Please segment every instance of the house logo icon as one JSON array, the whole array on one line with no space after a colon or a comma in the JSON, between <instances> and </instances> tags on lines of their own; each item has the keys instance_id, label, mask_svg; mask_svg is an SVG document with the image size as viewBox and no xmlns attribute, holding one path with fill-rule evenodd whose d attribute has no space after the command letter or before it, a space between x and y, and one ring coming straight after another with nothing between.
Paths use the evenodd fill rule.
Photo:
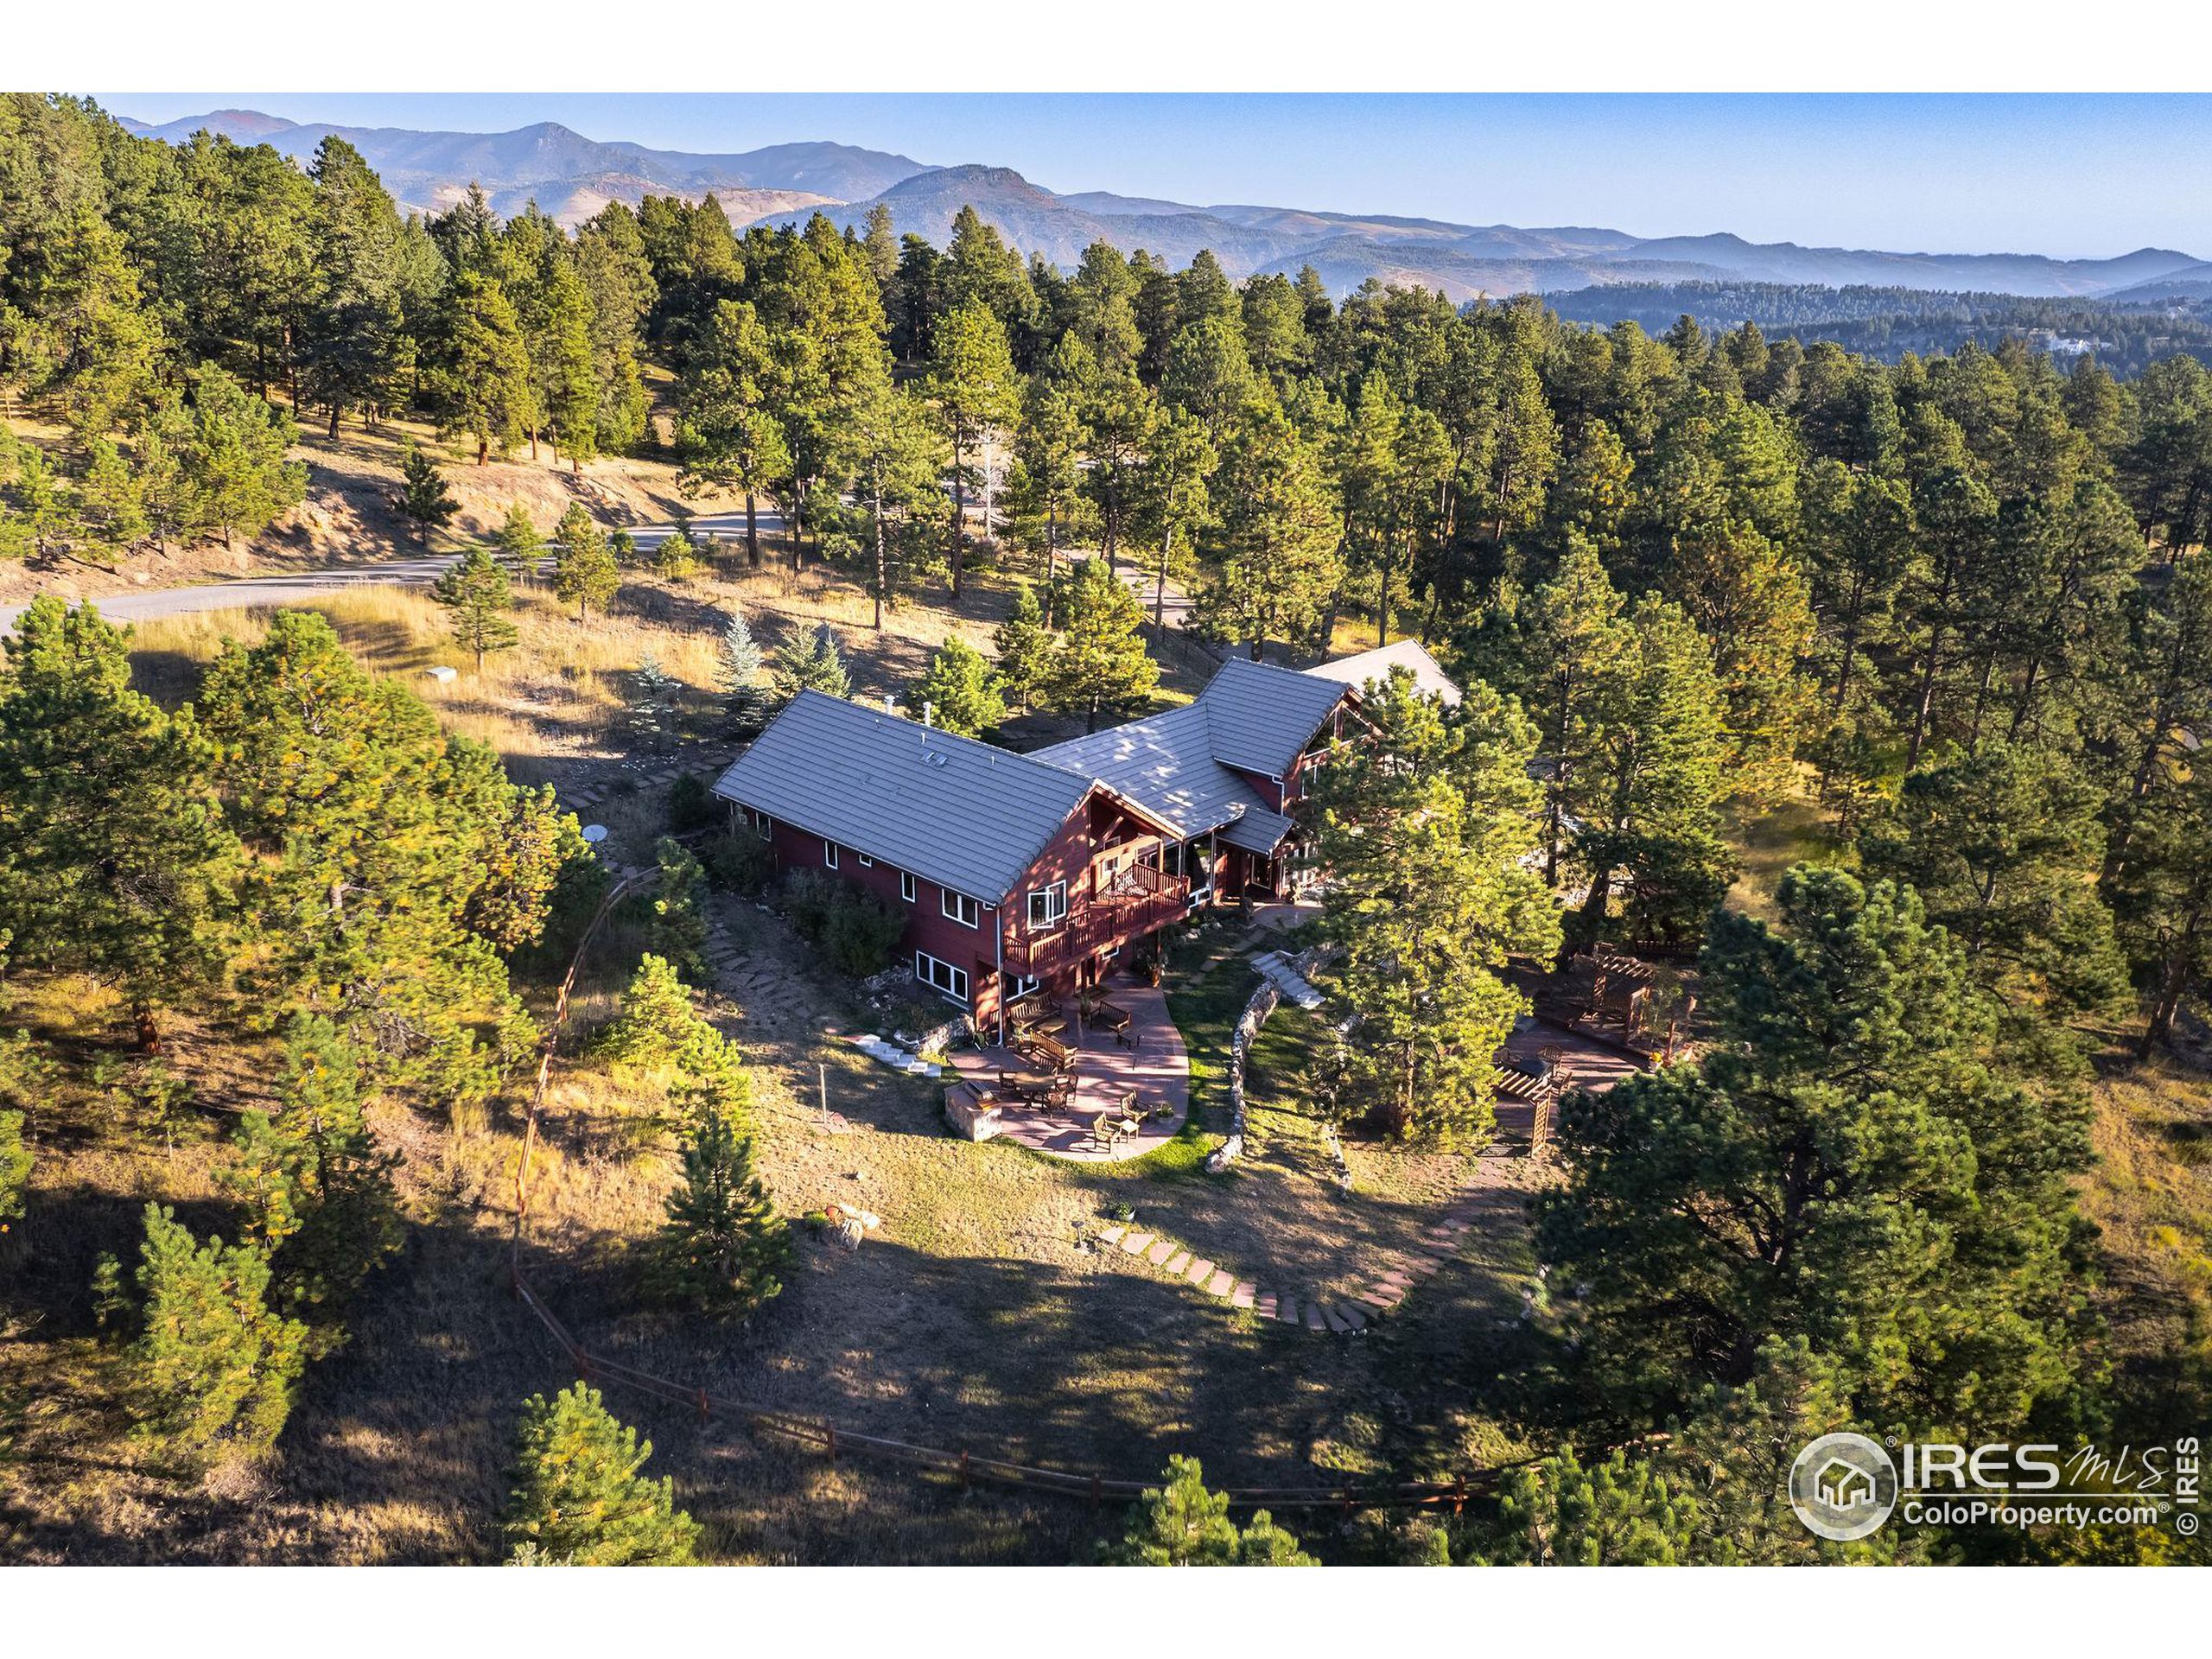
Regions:
<instances>
[{"instance_id":1,"label":"house logo icon","mask_svg":"<svg viewBox=\"0 0 2212 1659\"><path fill-rule=\"evenodd\" d=\"M1851 1541L1868 1536L1881 1526L1896 1507L1898 1484L1895 1466L1887 1451L1874 1439L1845 1431L1820 1437L1800 1452L1789 1474L1788 1489L1792 1508L1807 1528L1817 1536L1836 1541Z\"/></svg>"}]
</instances>

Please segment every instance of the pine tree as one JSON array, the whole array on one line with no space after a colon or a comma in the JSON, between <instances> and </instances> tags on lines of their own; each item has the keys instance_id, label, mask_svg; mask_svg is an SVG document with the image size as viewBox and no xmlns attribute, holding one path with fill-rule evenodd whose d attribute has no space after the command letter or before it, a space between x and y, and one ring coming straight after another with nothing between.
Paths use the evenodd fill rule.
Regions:
<instances>
[{"instance_id":1,"label":"pine tree","mask_svg":"<svg viewBox=\"0 0 2212 1659\"><path fill-rule=\"evenodd\" d=\"M1491 1128L1494 1058L1528 1005L1499 975L1510 954L1548 955L1558 950L1558 917L1540 875L1529 866L1536 842L1535 791L1527 774L1535 734L1516 705L1478 683L1451 717L1402 670L1370 693L1363 715L1376 728L1372 741L1343 746L1319 774L1319 859L1332 875L1324 899L1323 931L1343 952L1335 972L1338 993L1353 1016L1344 1031L1336 1106L1341 1114L1365 1113L1394 1135L1462 1144L1479 1141Z\"/></svg>"},{"instance_id":2,"label":"pine tree","mask_svg":"<svg viewBox=\"0 0 2212 1659\"><path fill-rule=\"evenodd\" d=\"M786 702L803 690L812 690L842 699L850 695L849 682L836 639L826 622L810 632L788 635L779 648L772 675L779 696Z\"/></svg>"},{"instance_id":3,"label":"pine tree","mask_svg":"<svg viewBox=\"0 0 2212 1659\"><path fill-rule=\"evenodd\" d=\"M249 391L214 365L205 365L194 375L189 442L181 457L203 521L215 529L226 550L237 533L252 537L305 497L307 481L306 466L285 459L299 435L292 419Z\"/></svg>"},{"instance_id":4,"label":"pine tree","mask_svg":"<svg viewBox=\"0 0 2212 1659\"><path fill-rule=\"evenodd\" d=\"M961 595L964 565L969 461L987 435L1015 422L1020 409L1020 381L1015 372L1002 321L979 300L956 304L935 330L936 354L926 393L938 410L951 452L954 508L950 542L951 593L956 601Z\"/></svg>"},{"instance_id":5,"label":"pine tree","mask_svg":"<svg viewBox=\"0 0 2212 1659\"><path fill-rule=\"evenodd\" d=\"M1989 740L1974 751L1910 774L1893 810L1859 838L1863 861L1870 875L1891 877L1918 890L1930 921L1948 928L1986 983L2007 999L2042 1007L2056 1003L2081 1011L2115 1008L2126 992L2126 966L2095 881L2105 852L2101 797L2064 756Z\"/></svg>"},{"instance_id":6,"label":"pine tree","mask_svg":"<svg viewBox=\"0 0 2212 1659\"><path fill-rule=\"evenodd\" d=\"M663 668L657 658L649 654L642 660L634 676L627 708L628 721L632 735L647 747L658 750L667 747L675 738L678 727L677 702L682 684Z\"/></svg>"},{"instance_id":7,"label":"pine tree","mask_svg":"<svg viewBox=\"0 0 2212 1659\"><path fill-rule=\"evenodd\" d=\"M733 610L717 645L716 683L725 700L725 706L731 726L741 733L750 732L757 720L765 695L760 678L767 662L742 613Z\"/></svg>"},{"instance_id":8,"label":"pine tree","mask_svg":"<svg viewBox=\"0 0 2212 1659\"><path fill-rule=\"evenodd\" d=\"M841 516L849 526L836 537L836 550L863 569L862 585L874 601L873 626L880 631L887 607L895 605L918 575L943 567L941 531L944 447L924 406L911 394L893 385L887 373L871 372L861 378L847 405L844 462L856 512Z\"/></svg>"},{"instance_id":9,"label":"pine tree","mask_svg":"<svg viewBox=\"0 0 2212 1659\"><path fill-rule=\"evenodd\" d=\"M24 1197L34 1163L33 1156L23 1142L24 1115L22 1111L0 1110L0 1236L6 1236L25 1215Z\"/></svg>"},{"instance_id":10,"label":"pine tree","mask_svg":"<svg viewBox=\"0 0 2212 1659\"><path fill-rule=\"evenodd\" d=\"M1200 1461L1187 1456L1171 1457L1160 1488L1147 1490L1130 1512L1128 1528L1121 1541L1100 1553L1103 1564L1156 1567L1311 1566L1319 1564L1303 1553L1294 1536L1274 1524L1267 1510L1255 1511L1249 1527L1241 1532L1228 1513L1229 1497L1205 1488Z\"/></svg>"},{"instance_id":11,"label":"pine tree","mask_svg":"<svg viewBox=\"0 0 2212 1659\"><path fill-rule=\"evenodd\" d=\"M449 1103L491 1087L500 1057L487 1037L515 1014L503 955L537 940L565 871L591 867L570 817L556 814L550 791L518 790L490 750L444 733L432 712L403 685L367 674L345 651L326 620L309 611L276 613L260 645L228 647L206 673L200 705L208 734L220 743L219 779L235 824L251 852L242 908L255 921L254 949L240 958L241 987L266 1005L303 1007L330 1014L362 1048L380 1084L406 1083Z\"/></svg>"},{"instance_id":12,"label":"pine tree","mask_svg":"<svg viewBox=\"0 0 2212 1659\"><path fill-rule=\"evenodd\" d=\"M553 578L555 593L561 601L579 605L579 623L587 621L592 606L606 607L620 587L620 573L603 532L580 503L568 508L557 527Z\"/></svg>"},{"instance_id":13,"label":"pine tree","mask_svg":"<svg viewBox=\"0 0 2212 1659\"><path fill-rule=\"evenodd\" d=\"M721 1319L744 1319L781 1292L780 1273L791 1255L788 1232L753 1168L753 1141L736 1134L724 1112L709 1109L696 1113L683 1154L682 1181L667 1200L667 1219L653 1244L645 1277L657 1299Z\"/></svg>"},{"instance_id":14,"label":"pine tree","mask_svg":"<svg viewBox=\"0 0 2212 1659\"><path fill-rule=\"evenodd\" d=\"M18 619L0 671L0 935L20 963L94 974L123 988L147 1052L159 1041L155 1013L212 982L223 971L219 923L231 906L240 862L238 844L225 822L215 786L216 754L188 709L170 716L129 685L128 637L86 604L72 610L41 595Z\"/></svg>"},{"instance_id":15,"label":"pine tree","mask_svg":"<svg viewBox=\"0 0 2212 1659\"><path fill-rule=\"evenodd\" d=\"M1538 1464L1513 1470L1500 1499L1499 1545L1485 1559L1501 1564L1535 1566L1669 1566L1688 1564L1694 1559L1694 1508L1653 1465L1616 1449L1604 1462L1586 1468L1571 1447Z\"/></svg>"},{"instance_id":16,"label":"pine tree","mask_svg":"<svg viewBox=\"0 0 2212 1659\"><path fill-rule=\"evenodd\" d=\"M1203 545L1211 567L1197 598L1196 621L1209 638L1249 643L1255 661L1268 639L1281 639L1302 646L1317 643L1319 623L1331 611L1344 582L1338 503L1313 445L1298 433L1278 406L1256 404L1246 410L1222 442L1220 464L1211 486L1217 510Z\"/></svg>"},{"instance_id":17,"label":"pine tree","mask_svg":"<svg viewBox=\"0 0 2212 1659\"><path fill-rule=\"evenodd\" d=\"M757 498L791 468L791 456L772 406L779 369L772 342L753 304L724 300L715 308L712 331L703 352L688 365L679 387L678 448L685 478L696 483L741 488L746 500L747 563L756 569L762 563L757 515Z\"/></svg>"},{"instance_id":18,"label":"pine tree","mask_svg":"<svg viewBox=\"0 0 2212 1659\"><path fill-rule=\"evenodd\" d=\"M507 570L485 549L477 548L439 578L431 589L431 598L448 611L453 637L459 645L473 652L480 677L486 652L512 648L518 641L520 632L510 615L512 601Z\"/></svg>"},{"instance_id":19,"label":"pine tree","mask_svg":"<svg viewBox=\"0 0 2212 1659\"><path fill-rule=\"evenodd\" d=\"M672 1062L702 1023L693 996L672 964L662 957L649 953L644 956L622 997L620 1014L601 1036L598 1050L614 1060L646 1064Z\"/></svg>"},{"instance_id":20,"label":"pine tree","mask_svg":"<svg viewBox=\"0 0 2212 1659\"><path fill-rule=\"evenodd\" d=\"M236 1140L242 1162L231 1184L248 1201L252 1241L269 1254L280 1300L297 1311L318 1306L335 1314L401 1245L404 1230L392 1177L400 1160L379 1147L365 1119L366 1084L361 1054L330 1020L299 1014L287 1025L276 1116L248 1112Z\"/></svg>"},{"instance_id":21,"label":"pine tree","mask_svg":"<svg viewBox=\"0 0 2212 1659\"><path fill-rule=\"evenodd\" d=\"M427 548L431 531L445 527L460 508L435 460L410 439L402 452L403 482L398 511L416 524L418 541Z\"/></svg>"},{"instance_id":22,"label":"pine tree","mask_svg":"<svg viewBox=\"0 0 2212 1659\"><path fill-rule=\"evenodd\" d=\"M1008 616L994 632L993 639L1000 676L1015 706L1026 711L1045 698L1053 645L1052 636L1045 625L1044 613L1034 589L1025 582L1016 588Z\"/></svg>"},{"instance_id":23,"label":"pine tree","mask_svg":"<svg viewBox=\"0 0 2212 1659\"><path fill-rule=\"evenodd\" d=\"M1095 731L1101 710L1130 708L1148 698L1159 679L1159 668L1147 653L1141 637L1143 610L1135 595L1107 567L1103 560L1093 558L1076 564L1065 581L1054 607L1062 630L1045 677L1044 699L1056 709L1084 713L1087 731Z\"/></svg>"},{"instance_id":24,"label":"pine tree","mask_svg":"<svg viewBox=\"0 0 2212 1659\"><path fill-rule=\"evenodd\" d=\"M1156 634L1165 634L1165 590L1179 549L1188 553L1211 507L1208 480L1217 464L1217 455L1198 420L1178 410L1158 423L1137 479L1134 531L1149 539L1157 548L1154 587L1154 622Z\"/></svg>"},{"instance_id":25,"label":"pine tree","mask_svg":"<svg viewBox=\"0 0 2212 1659\"><path fill-rule=\"evenodd\" d=\"M700 547L686 528L680 524L663 538L653 551L653 573L662 580L675 583L688 582L698 575L702 567Z\"/></svg>"},{"instance_id":26,"label":"pine tree","mask_svg":"<svg viewBox=\"0 0 2212 1659\"><path fill-rule=\"evenodd\" d=\"M544 552L545 542L522 502L511 502L499 528L490 539L502 563L511 571L526 576L532 573Z\"/></svg>"},{"instance_id":27,"label":"pine tree","mask_svg":"<svg viewBox=\"0 0 2212 1659\"><path fill-rule=\"evenodd\" d=\"M477 439L477 464L485 464L493 446L504 452L538 424L529 359L516 308L496 279L476 269L463 269L456 275L448 302L451 314L448 360L441 379L447 422L452 430L469 432Z\"/></svg>"},{"instance_id":28,"label":"pine tree","mask_svg":"<svg viewBox=\"0 0 2212 1659\"><path fill-rule=\"evenodd\" d=\"M681 1566L693 1563L699 1529L688 1515L674 1507L671 1481L646 1479L639 1473L653 1449L607 1412L599 1392L579 1382L549 1401L537 1395L525 1402L518 1436L518 1457L502 1530L512 1553L535 1560L583 1566Z\"/></svg>"},{"instance_id":29,"label":"pine tree","mask_svg":"<svg viewBox=\"0 0 2212 1659\"><path fill-rule=\"evenodd\" d=\"M942 729L965 736L977 736L1003 722L1007 715L1001 680L981 653L958 636L949 636L910 692L909 702L918 710L927 709L930 720Z\"/></svg>"},{"instance_id":30,"label":"pine tree","mask_svg":"<svg viewBox=\"0 0 2212 1659\"><path fill-rule=\"evenodd\" d=\"M696 855L681 842L664 836L655 846L659 879L652 906L651 936L654 949L687 982L703 983L709 976L703 953L709 929L700 908L704 889L703 870Z\"/></svg>"},{"instance_id":31,"label":"pine tree","mask_svg":"<svg viewBox=\"0 0 2212 1659\"><path fill-rule=\"evenodd\" d=\"M227 1452L256 1457L268 1452L283 1429L306 1357L307 1332L301 1324L271 1314L265 1303L270 1269L260 1251L213 1238L201 1247L166 1207L149 1204L144 1213L145 1236L135 1281L138 1292L139 1332L124 1355L128 1402L141 1432L189 1460L210 1460Z\"/></svg>"},{"instance_id":32,"label":"pine tree","mask_svg":"<svg viewBox=\"0 0 2212 1659\"><path fill-rule=\"evenodd\" d=\"M1627 1079L1605 1095L1570 1096L1558 1122L1568 1181L1541 1202L1540 1249L1578 1293L1573 1316L1587 1363L1624 1408L1659 1413L1682 1406L1699 1381L1745 1382L1769 1338L1804 1337L1815 1352L1841 1363L1853 1400L1872 1421L1948 1421L1969 1408L1978 1433L2003 1435L2067 1404L2085 1358L2085 1303L2075 1275L2085 1239L2067 1183L2088 1156L2083 1109L2061 1081L2015 1081L1996 1038L1999 1010L1974 982L1963 954L1908 890L1799 866L1780 884L1780 927L1723 911L1711 923L1701 967L1712 1044L1699 1061Z\"/></svg>"}]
</instances>

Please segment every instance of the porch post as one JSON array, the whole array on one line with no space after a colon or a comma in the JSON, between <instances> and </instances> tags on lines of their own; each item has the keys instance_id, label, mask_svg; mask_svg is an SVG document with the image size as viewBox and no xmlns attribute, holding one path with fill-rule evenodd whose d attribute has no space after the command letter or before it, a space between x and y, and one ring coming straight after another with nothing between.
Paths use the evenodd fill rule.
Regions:
<instances>
[{"instance_id":1,"label":"porch post","mask_svg":"<svg viewBox=\"0 0 2212 1659\"><path fill-rule=\"evenodd\" d=\"M1007 1037L1007 1001L1004 966L1004 932L1010 907L1001 906L994 928L998 1037L998 1046L1005 1048Z\"/></svg>"}]
</instances>

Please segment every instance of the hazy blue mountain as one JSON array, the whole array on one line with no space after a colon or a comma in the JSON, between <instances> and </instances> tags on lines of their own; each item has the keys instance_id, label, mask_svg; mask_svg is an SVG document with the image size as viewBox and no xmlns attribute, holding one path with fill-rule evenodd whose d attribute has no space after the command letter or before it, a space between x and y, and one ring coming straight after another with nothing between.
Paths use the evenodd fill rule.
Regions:
<instances>
[{"instance_id":1,"label":"hazy blue mountain","mask_svg":"<svg viewBox=\"0 0 2212 1659\"><path fill-rule=\"evenodd\" d=\"M825 142L785 143L737 154L693 154L589 139L553 122L492 134L354 128L293 123L251 111L227 110L137 130L175 143L204 128L305 159L330 132L353 142L405 206L435 212L478 182L499 213L510 215L531 200L564 223L576 223L611 200L634 204L647 194L717 194L735 224L794 219L819 207L841 224L858 226L878 203L889 209L896 230L943 244L961 207L972 205L1020 250L1071 267L1090 243L1103 239L1126 251L1141 248L1178 265L1210 249L1233 277L1313 265L1334 290L1346 291L1370 279L1432 287L1458 300L1530 291L1558 295L1604 285L1723 283L1995 293L2046 298L2195 299L2212 292L2212 264L2183 252L2147 248L2112 259L2066 260L2031 254L1957 255L1752 243L1732 233L1644 238L1609 227L1471 226L1428 219L1243 204L1199 206L1101 191L1059 194L1007 168L979 164L933 168L900 156Z\"/></svg>"},{"instance_id":2,"label":"hazy blue mountain","mask_svg":"<svg viewBox=\"0 0 2212 1659\"><path fill-rule=\"evenodd\" d=\"M1473 226L1419 218L1354 214L1246 205L1198 207L1098 191L1061 196L1005 168L967 165L914 173L874 197L828 211L841 223L860 224L878 202L890 210L896 230L944 243L957 210L970 204L1021 250L1071 266L1091 241L1103 239L1126 251L1141 247L1178 264L1209 248L1232 276L1313 265L1332 288L1343 292L1371 277L1402 284L1422 283L1459 299L1530 291L1550 294L1611 283L1739 281L2000 292L2034 296L2094 296L2200 267L2192 255L2150 248L2108 260L2060 260L2033 254L1947 255L1754 244L1731 234L1649 238L1605 227Z\"/></svg>"},{"instance_id":3,"label":"hazy blue mountain","mask_svg":"<svg viewBox=\"0 0 2212 1659\"><path fill-rule=\"evenodd\" d=\"M203 128L246 143L264 142L304 162L327 135L335 134L356 146L404 207L435 212L479 183L500 213L513 213L530 200L565 223L581 220L611 199L634 204L646 194L717 194L739 224L770 213L874 195L925 168L910 158L830 143L786 143L744 153L712 155L658 150L632 143L594 141L552 122L491 134L297 124L252 111L223 111L150 127L130 124L146 135L180 143Z\"/></svg>"}]
</instances>

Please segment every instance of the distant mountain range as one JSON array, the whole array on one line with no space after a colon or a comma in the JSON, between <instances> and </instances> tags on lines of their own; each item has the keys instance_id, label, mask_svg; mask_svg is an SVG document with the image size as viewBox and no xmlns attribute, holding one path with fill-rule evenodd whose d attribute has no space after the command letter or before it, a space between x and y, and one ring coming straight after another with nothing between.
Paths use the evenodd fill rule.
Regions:
<instances>
[{"instance_id":1,"label":"distant mountain range","mask_svg":"<svg viewBox=\"0 0 2212 1659\"><path fill-rule=\"evenodd\" d=\"M597 143L552 122L493 135L294 123L251 111L226 110L151 126L124 118L124 125L145 136L180 143L203 129L248 143L265 143L305 162L327 135L337 135L358 149L404 207L430 213L443 210L478 183L499 213L512 216L534 199L541 209L568 225L580 223L612 200L634 205L646 194L716 195L736 223L874 195L925 168L906 157L825 142L783 144L741 154L702 155L652 149L632 143Z\"/></svg>"},{"instance_id":2,"label":"distant mountain range","mask_svg":"<svg viewBox=\"0 0 2212 1659\"><path fill-rule=\"evenodd\" d=\"M823 142L779 145L740 154L704 156L590 140L551 122L495 135L301 124L249 111L223 111L154 126L125 120L130 130L175 143L204 128L306 159L327 133L353 143L405 207L436 212L479 183L498 212L512 214L531 200L563 223L577 223L611 200L634 204L647 194L715 194L735 224L787 220L820 208L840 224L860 225L880 202L898 230L944 244L957 210L970 204L1020 249L1071 267L1093 240L1150 251L1179 266L1209 248L1232 277L1313 265L1333 290L1346 292L1369 278L1437 289L1457 300L1523 292L1560 293L1617 283L1752 283L2160 302L2212 297L2212 263L2175 251L2146 248L2111 259L2064 260L2030 254L1945 255L1753 243L1731 234L1643 238L1605 228L1478 226L1428 219L1240 205L1197 206L1098 192L1058 194L1007 168L979 165L931 167L900 156Z\"/></svg>"}]
</instances>

